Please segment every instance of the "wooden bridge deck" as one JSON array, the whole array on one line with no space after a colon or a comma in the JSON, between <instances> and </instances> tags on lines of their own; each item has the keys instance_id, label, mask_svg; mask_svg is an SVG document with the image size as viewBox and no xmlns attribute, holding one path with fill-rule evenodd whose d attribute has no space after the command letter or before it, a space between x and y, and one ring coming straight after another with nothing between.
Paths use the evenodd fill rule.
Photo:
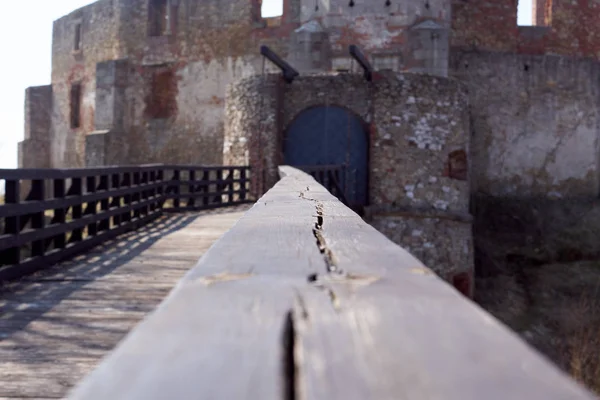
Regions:
<instances>
[{"instance_id":1,"label":"wooden bridge deck","mask_svg":"<svg viewBox=\"0 0 600 400\"><path fill-rule=\"evenodd\" d=\"M142 318L159 304L183 275L191 268L210 246L240 218L248 206L199 213L167 215L139 230L122 236L95 249L87 254L20 281L0 287L0 399L44 399L64 397L70 388L91 371L99 362Z\"/></svg>"}]
</instances>

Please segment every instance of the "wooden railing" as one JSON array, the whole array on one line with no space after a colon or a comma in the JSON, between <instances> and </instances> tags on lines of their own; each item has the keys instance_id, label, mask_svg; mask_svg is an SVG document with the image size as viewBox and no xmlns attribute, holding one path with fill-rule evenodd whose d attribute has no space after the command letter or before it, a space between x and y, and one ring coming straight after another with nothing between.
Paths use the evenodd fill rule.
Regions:
<instances>
[{"instance_id":1,"label":"wooden railing","mask_svg":"<svg viewBox=\"0 0 600 400\"><path fill-rule=\"evenodd\" d=\"M167 399L337 400L430 399L442 400L571 399L592 399L596 398L561 372L500 323L448 285L407 252L376 231L305 173L283 166L283 178L250 209L229 232L224 235L186 275L166 300L125 338L113 353L71 393L70 399L100 400Z\"/></svg>"},{"instance_id":2,"label":"wooden railing","mask_svg":"<svg viewBox=\"0 0 600 400\"><path fill-rule=\"evenodd\" d=\"M346 178L346 167L343 165L320 165L318 166L300 166L296 168L308 174L316 180L320 184L326 188L329 192L345 204L348 204L344 190L344 185L343 183Z\"/></svg>"},{"instance_id":3,"label":"wooden railing","mask_svg":"<svg viewBox=\"0 0 600 400\"><path fill-rule=\"evenodd\" d=\"M241 204L249 201L249 167L220 166L214 167L163 165L74 169L28 169L0 170L0 178L5 184L4 202L0 206L0 221L2 232L0 239L0 282L21 277L87 250L124 232L136 229L160 216L163 211L193 211Z\"/></svg>"}]
</instances>

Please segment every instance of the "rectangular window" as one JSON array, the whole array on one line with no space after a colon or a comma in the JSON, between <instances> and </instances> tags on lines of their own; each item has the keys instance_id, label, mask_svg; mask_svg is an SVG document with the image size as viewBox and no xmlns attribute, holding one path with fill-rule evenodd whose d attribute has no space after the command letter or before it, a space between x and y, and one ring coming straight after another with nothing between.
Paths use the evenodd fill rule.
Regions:
<instances>
[{"instance_id":1,"label":"rectangular window","mask_svg":"<svg viewBox=\"0 0 600 400\"><path fill-rule=\"evenodd\" d=\"M517 13L517 25L522 26L550 26L552 17L552 0L518 0Z\"/></svg>"},{"instance_id":2,"label":"rectangular window","mask_svg":"<svg viewBox=\"0 0 600 400\"><path fill-rule=\"evenodd\" d=\"M77 51L81 50L82 31L82 27L81 23L79 23L75 25L75 31L74 46L74 50Z\"/></svg>"},{"instance_id":3,"label":"rectangular window","mask_svg":"<svg viewBox=\"0 0 600 400\"><path fill-rule=\"evenodd\" d=\"M284 4L283 0L263 0L261 4L261 14L262 18L266 18L281 17L283 14Z\"/></svg>"},{"instance_id":4,"label":"rectangular window","mask_svg":"<svg viewBox=\"0 0 600 400\"><path fill-rule=\"evenodd\" d=\"M147 105L148 116L155 119L168 118L174 115L177 107L176 104L176 99L177 85L174 72L171 70L163 68L156 68L152 73L150 79L150 90Z\"/></svg>"},{"instance_id":5,"label":"rectangular window","mask_svg":"<svg viewBox=\"0 0 600 400\"><path fill-rule=\"evenodd\" d=\"M75 83L71 86L70 95L70 122L71 128L75 129L80 127L81 123L81 116L80 118L81 109L82 87L80 83Z\"/></svg>"},{"instance_id":6,"label":"rectangular window","mask_svg":"<svg viewBox=\"0 0 600 400\"><path fill-rule=\"evenodd\" d=\"M267 27L274 27L279 26L282 24L284 4L283 6L283 0L262 0L261 4L261 17L263 21Z\"/></svg>"},{"instance_id":7,"label":"rectangular window","mask_svg":"<svg viewBox=\"0 0 600 400\"><path fill-rule=\"evenodd\" d=\"M169 14L169 0L149 0L149 14L148 12L149 34L151 36L160 36L167 35L169 31L170 27Z\"/></svg>"}]
</instances>

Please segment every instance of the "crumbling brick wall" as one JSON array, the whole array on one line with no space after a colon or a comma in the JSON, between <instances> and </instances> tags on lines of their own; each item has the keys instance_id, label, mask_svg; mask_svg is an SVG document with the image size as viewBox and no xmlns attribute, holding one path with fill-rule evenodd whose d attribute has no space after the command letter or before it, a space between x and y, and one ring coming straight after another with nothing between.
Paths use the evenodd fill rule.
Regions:
<instances>
[{"instance_id":1,"label":"crumbling brick wall","mask_svg":"<svg viewBox=\"0 0 600 400\"><path fill-rule=\"evenodd\" d=\"M600 3L596 1L567 1L535 0L534 15L535 26L517 27L517 14L518 0L480 0L476 1L460 0L452 0L452 27L453 33L452 46L456 48L508 52L527 54L551 54L600 58L600 32L593 28L600 22Z\"/></svg>"}]
</instances>

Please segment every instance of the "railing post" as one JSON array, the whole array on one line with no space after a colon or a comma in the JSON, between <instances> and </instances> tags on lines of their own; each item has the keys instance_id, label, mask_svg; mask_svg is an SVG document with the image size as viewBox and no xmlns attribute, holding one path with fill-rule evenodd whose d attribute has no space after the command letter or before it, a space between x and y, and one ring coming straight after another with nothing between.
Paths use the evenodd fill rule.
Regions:
<instances>
[{"instance_id":1,"label":"railing post","mask_svg":"<svg viewBox=\"0 0 600 400\"><path fill-rule=\"evenodd\" d=\"M222 193L224 189L223 180L223 169L218 169L216 175L217 173L217 177L216 179L217 183L216 188L216 194L215 201L216 199L216 204L222 204Z\"/></svg>"},{"instance_id":2,"label":"railing post","mask_svg":"<svg viewBox=\"0 0 600 400\"><path fill-rule=\"evenodd\" d=\"M5 204L18 204L20 201L20 180L7 180L5 183ZM19 216L15 216L13 217L6 217L5 224L4 233L18 236L21 229ZM3 258L4 263L9 265L14 264L19 264L21 257L20 247L14 247L6 250L5 256Z\"/></svg>"},{"instance_id":3,"label":"railing post","mask_svg":"<svg viewBox=\"0 0 600 400\"><path fill-rule=\"evenodd\" d=\"M87 190L86 193L96 193L96 176L88 176L86 179L86 186ZM97 201L91 201L86 204L84 215L95 215L97 211ZM96 236L98 229L98 225L95 221L87 226L87 231L89 236Z\"/></svg>"},{"instance_id":4,"label":"railing post","mask_svg":"<svg viewBox=\"0 0 600 400\"><path fill-rule=\"evenodd\" d=\"M38 201L43 202L45 198L45 180L33 180L30 195L30 199L33 201ZM32 214L31 223L31 227L35 230L39 229L43 229L45 225L45 212L43 211ZM45 252L46 248L46 240L41 239L32 243L32 256L35 257L43 256Z\"/></svg>"},{"instance_id":5,"label":"railing post","mask_svg":"<svg viewBox=\"0 0 600 400\"><path fill-rule=\"evenodd\" d=\"M175 169L173 172L174 191L173 206L176 210L180 208L180 204L181 182L181 172L179 169Z\"/></svg>"},{"instance_id":6,"label":"railing post","mask_svg":"<svg viewBox=\"0 0 600 400\"><path fill-rule=\"evenodd\" d=\"M134 207L133 214L133 218L138 219L141 217L142 211L141 207L139 205L142 197L140 188L141 178L140 173L140 171L133 172L133 184L132 186L136 189L132 196L132 203Z\"/></svg>"},{"instance_id":7,"label":"railing post","mask_svg":"<svg viewBox=\"0 0 600 400\"><path fill-rule=\"evenodd\" d=\"M123 178L121 186L127 188L132 188L132 179L131 172L123 172ZM126 210L128 211L123 213L121 219L121 223L127 223L131 221L132 217L132 213L130 207ZM124 206L130 206L132 203L132 194L128 194L124 196Z\"/></svg>"},{"instance_id":8,"label":"railing post","mask_svg":"<svg viewBox=\"0 0 600 400\"><path fill-rule=\"evenodd\" d=\"M157 202L156 197L157 193L157 189L155 186L157 182L157 171L153 169L153 170L149 171L149 180L148 184L152 186L152 188L148 190L148 196L153 199L149 206L150 213L151 212L153 212L157 210Z\"/></svg>"},{"instance_id":9,"label":"railing post","mask_svg":"<svg viewBox=\"0 0 600 400\"><path fill-rule=\"evenodd\" d=\"M64 177L59 179L53 179L53 198L56 199L64 200L66 193L66 187ZM54 215L51 223L54 225L63 225L66 221L66 216L67 210L64 206L54 209ZM54 249L64 249L66 246L66 233L64 232L53 237L54 245Z\"/></svg>"},{"instance_id":10,"label":"railing post","mask_svg":"<svg viewBox=\"0 0 600 400\"><path fill-rule=\"evenodd\" d=\"M243 166L240 170L240 201L244 201L246 200L247 192L247 181L246 183L247 175L247 168Z\"/></svg>"},{"instance_id":11,"label":"railing post","mask_svg":"<svg viewBox=\"0 0 600 400\"><path fill-rule=\"evenodd\" d=\"M195 208L195 204L196 200L195 198L196 190L196 186L195 182L196 178L196 172L194 169L190 169L189 172L189 181L188 188L189 196L188 200L187 207L191 208Z\"/></svg>"},{"instance_id":12,"label":"railing post","mask_svg":"<svg viewBox=\"0 0 600 400\"><path fill-rule=\"evenodd\" d=\"M164 180L164 169L160 168L162 169L157 170L156 175L156 180L162 184L157 188L157 192L156 192L159 197L157 204L161 209L163 209L166 201L166 191L167 193L165 186L166 184Z\"/></svg>"},{"instance_id":13,"label":"railing post","mask_svg":"<svg viewBox=\"0 0 600 400\"><path fill-rule=\"evenodd\" d=\"M100 205L100 209L102 213L106 212L110 209L110 204L108 195L109 187L109 179L108 175L102 175L100 178L100 182L97 189L103 192L107 192L107 197L101 200ZM110 229L110 218L102 219L98 224L98 231L102 232Z\"/></svg>"},{"instance_id":14,"label":"railing post","mask_svg":"<svg viewBox=\"0 0 600 400\"><path fill-rule=\"evenodd\" d=\"M120 173L116 173L111 176L111 183L110 190L116 190L120 189L122 181ZM120 208L121 206L122 197L117 195L112 197L109 208ZM113 226L120 226L122 219L122 214L115 214L112 219Z\"/></svg>"},{"instance_id":15,"label":"railing post","mask_svg":"<svg viewBox=\"0 0 600 400\"><path fill-rule=\"evenodd\" d=\"M147 189L149 176L147 170L143 170L141 173L141 179L140 184L142 185L141 196L141 201L145 203L141 210L141 215L144 216L149 215L150 205L146 203L149 197L148 187Z\"/></svg>"},{"instance_id":16,"label":"railing post","mask_svg":"<svg viewBox=\"0 0 600 400\"><path fill-rule=\"evenodd\" d=\"M202 204L205 209L209 204L210 202L209 196L210 190L210 171L205 169L204 171L203 169L202 179L203 183L202 184Z\"/></svg>"},{"instance_id":17,"label":"railing post","mask_svg":"<svg viewBox=\"0 0 600 400\"><path fill-rule=\"evenodd\" d=\"M71 179L71 186L68 192L67 196L80 196L83 194L82 179L83 178L77 177ZM83 228L77 228L72 231L71 236L68 242L73 243L81 241L83 238ZM72 207L72 218L74 221L82 218L83 210L82 204L80 203Z\"/></svg>"},{"instance_id":18,"label":"railing post","mask_svg":"<svg viewBox=\"0 0 600 400\"><path fill-rule=\"evenodd\" d=\"M229 204L233 203L234 198L234 173L235 169L231 167L232 168L228 168L228 175L227 179L228 181L227 185L228 189L228 202Z\"/></svg>"}]
</instances>

